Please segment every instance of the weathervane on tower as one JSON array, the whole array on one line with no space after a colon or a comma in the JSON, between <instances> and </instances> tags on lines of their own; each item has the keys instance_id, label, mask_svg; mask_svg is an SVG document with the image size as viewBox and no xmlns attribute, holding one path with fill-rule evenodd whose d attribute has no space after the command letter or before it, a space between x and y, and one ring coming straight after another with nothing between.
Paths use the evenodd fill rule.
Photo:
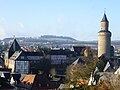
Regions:
<instances>
[{"instance_id":1,"label":"weathervane on tower","mask_svg":"<svg viewBox=\"0 0 120 90\"><path fill-rule=\"evenodd\" d=\"M104 8L104 14L106 14L106 8Z\"/></svg>"}]
</instances>

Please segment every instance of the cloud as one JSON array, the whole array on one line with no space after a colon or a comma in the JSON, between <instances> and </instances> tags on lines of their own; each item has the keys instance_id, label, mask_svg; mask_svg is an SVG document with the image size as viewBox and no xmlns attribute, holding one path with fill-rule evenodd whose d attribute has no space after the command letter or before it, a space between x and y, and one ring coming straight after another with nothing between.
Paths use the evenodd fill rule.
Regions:
<instances>
[{"instance_id":1,"label":"cloud","mask_svg":"<svg viewBox=\"0 0 120 90\"><path fill-rule=\"evenodd\" d=\"M2 23L2 24L6 22L6 19L4 17L0 17L0 23Z\"/></svg>"},{"instance_id":2,"label":"cloud","mask_svg":"<svg viewBox=\"0 0 120 90\"><path fill-rule=\"evenodd\" d=\"M18 22L18 26L21 28L24 28L24 24L20 22Z\"/></svg>"}]
</instances>

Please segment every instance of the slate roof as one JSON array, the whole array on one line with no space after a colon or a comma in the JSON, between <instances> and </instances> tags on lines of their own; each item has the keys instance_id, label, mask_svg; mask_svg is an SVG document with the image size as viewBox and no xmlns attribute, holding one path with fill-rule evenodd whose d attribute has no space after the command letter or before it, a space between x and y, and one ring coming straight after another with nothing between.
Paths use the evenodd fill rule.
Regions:
<instances>
[{"instance_id":1,"label":"slate roof","mask_svg":"<svg viewBox=\"0 0 120 90\"><path fill-rule=\"evenodd\" d=\"M20 51L16 51L10 58L10 60L18 60L16 59L23 60L30 60L26 57L29 56L44 56L43 53L39 52L30 52ZM22 59L18 57L23 56L25 58ZM36 60L35 58L34 60Z\"/></svg>"},{"instance_id":2,"label":"slate roof","mask_svg":"<svg viewBox=\"0 0 120 90\"><path fill-rule=\"evenodd\" d=\"M73 46L74 51L77 56L82 56L84 51L86 48L86 46Z\"/></svg>"},{"instance_id":3,"label":"slate roof","mask_svg":"<svg viewBox=\"0 0 120 90\"><path fill-rule=\"evenodd\" d=\"M62 50L61 49L57 50L52 50L50 51L50 55L67 55L67 54L66 50Z\"/></svg>"},{"instance_id":4,"label":"slate roof","mask_svg":"<svg viewBox=\"0 0 120 90\"><path fill-rule=\"evenodd\" d=\"M108 72L113 72L117 71L119 67L120 67L119 62L118 60L109 60L106 64L103 71Z\"/></svg>"},{"instance_id":5,"label":"slate roof","mask_svg":"<svg viewBox=\"0 0 120 90\"><path fill-rule=\"evenodd\" d=\"M120 76L120 65L119 67L115 72L115 74L119 74Z\"/></svg>"},{"instance_id":6,"label":"slate roof","mask_svg":"<svg viewBox=\"0 0 120 90\"><path fill-rule=\"evenodd\" d=\"M85 64L85 61L81 58L79 58L73 62L72 65L74 65L74 66L80 63Z\"/></svg>"},{"instance_id":7,"label":"slate roof","mask_svg":"<svg viewBox=\"0 0 120 90\"><path fill-rule=\"evenodd\" d=\"M1 81L0 86L0 90L14 90L15 87L10 84L6 78L0 76L0 83Z\"/></svg>"},{"instance_id":8,"label":"slate roof","mask_svg":"<svg viewBox=\"0 0 120 90\"><path fill-rule=\"evenodd\" d=\"M106 14L104 12L104 15L101 21L102 22L108 22Z\"/></svg>"},{"instance_id":9,"label":"slate roof","mask_svg":"<svg viewBox=\"0 0 120 90\"><path fill-rule=\"evenodd\" d=\"M13 55L15 51L20 51L21 49L21 48L16 39L14 39L13 42L10 47L8 51L9 53L8 59L9 58Z\"/></svg>"},{"instance_id":10,"label":"slate roof","mask_svg":"<svg viewBox=\"0 0 120 90\"><path fill-rule=\"evenodd\" d=\"M59 87L60 83L57 81L50 81L47 77L46 75L42 74L34 75L36 74L30 74L26 75L25 76L23 79L23 80L20 81L22 82L17 85L19 88L23 88L31 90L42 90L53 89L51 90L56 89Z\"/></svg>"},{"instance_id":11,"label":"slate roof","mask_svg":"<svg viewBox=\"0 0 120 90\"><path fill-rule=\"evenodd\" d=\"M21 49L21 48L16 39L15 38L9 49L9 51L20 51Z\"/></svg>"},{"instance_id":12,"label":"slate roof","mask_svg":"<svg viewBox=\"0 0 120 90\"><path fill-rule=\"evenodd\" d=\"M45 55L41 52L27 52L23 51L22 55L25 56L43 56Z\"/></svg>"},{"instance_id":13,"label":"slate roof","mask_svg":"<svg viewBox=\"0 0 120 90\"><path fill-rule=\"evenodd\" d=\"M3 68L4 64L4 60L1 56L0 59L0 66L2 66Z\"/></svg>"},{"instance_id":14,"label":"slate roof","mask_svg":"<svg viewBox=\"0 0 120 90\"><path fill-rule=\"evenodd\" d=\"M22 51L16 51L10 58L10 60L15 60L21 55Z\"/></svg>"},{"instance_id":15,"label":"slate roof","mask_svg":"<svg viewBox=\"0 0 120 90\"><path fill-rule=\"evenodd\" d=\"M1 85L0 90L14 90L15 87L7 83L5 83Z\"/></svg>"},{"instance_id":16,"label":"slate roof","mask_svg":"<svg viewBox=\"0 0 120 90\"><path fill-rule=\"evenodd\" d=\"M106 65L107 66L105 66L103 71L112 72L114 71L114 68L112 63L108 61Z\"/></svg>"},{"instance_id":17,"label":"slate roof","mask_svg":"<svg viewBox=\"0 0 120 90\"><path fill-rule=\"evenodd\" d=\"M111 35L111 32L107 30L102 30L98 32L110 33Z\"/></svg>"}]
</instances>

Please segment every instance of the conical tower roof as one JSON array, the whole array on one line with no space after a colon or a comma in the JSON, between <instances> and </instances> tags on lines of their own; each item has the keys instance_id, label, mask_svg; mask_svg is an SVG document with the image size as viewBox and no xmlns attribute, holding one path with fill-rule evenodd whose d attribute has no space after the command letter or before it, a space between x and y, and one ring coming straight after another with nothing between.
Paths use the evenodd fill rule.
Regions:
<instances>
[{"instance_id":1,"label":"conical tower roof","mask_svg":"<svg viewBox=\"0 0 120 90\"><path fill-rule=\"evenodd\" d=\"M108 20L106 14L104 12L104 15L101 21L102 22L108 22Z\"/></svg>"}]
</instances>

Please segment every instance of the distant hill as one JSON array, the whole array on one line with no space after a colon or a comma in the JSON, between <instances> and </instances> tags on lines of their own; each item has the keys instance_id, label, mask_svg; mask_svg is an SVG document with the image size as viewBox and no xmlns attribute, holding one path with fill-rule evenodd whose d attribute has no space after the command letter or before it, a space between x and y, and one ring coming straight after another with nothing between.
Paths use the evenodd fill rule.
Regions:
<instances>
[{"instance_id":1,"label":"distant hill","mask_svg":"<svg viewBox=\"0 0 120 90\"><path fill-rule=\"evenodd\" d=\"M48 35L43 35L39 37L16 37L17 40L21 46L35 46L39 45L44 47L45 46L61 46L65 47L67 45L68 46L78 44L79 45L83 45L90 46L94 48L97 48L97 41L86 41L82 40L84 41L79 41L71 37L62 36ZM112 41L112 45L116 47L116 48L120 48L120 40L114 40L116 41ZM11 43L13 40L13 38L5 38L2 40L0 40L6 44Z\"/></svg>"},{"instance_id":2,"label":"distant hill","mask_svg":"<svg viewBox=\"0 0 120 90\"><path fill-rule=\"evenodd\" d=\"M16 37L16 38L19 42L23 41L21 42L34 42L32 43L36 42L34 43L38 42L36 43L40 42L38 43L42 42L40 43L45 42L59 43L57 42L61 43L65 42L63 43L67 42L67 43L71 42L69 43L73 42L77 42L77 40L71 37L61 36L47 35L43 35L39 37ZM6 43L8 43L14 39L12 38L6 38L2 40Z\"/></svg>"},{"instance_id":3,"label":"distant hill","mask_svg":"<svg viewBox=\"0 0 120 90\"><path fill-rule=\"evenodd\" d=\"M71 37L61 36L48 35L44 35L38 38L42 40L55 41L77 41L77 40Z\"/></svg>"}]
</instances>

